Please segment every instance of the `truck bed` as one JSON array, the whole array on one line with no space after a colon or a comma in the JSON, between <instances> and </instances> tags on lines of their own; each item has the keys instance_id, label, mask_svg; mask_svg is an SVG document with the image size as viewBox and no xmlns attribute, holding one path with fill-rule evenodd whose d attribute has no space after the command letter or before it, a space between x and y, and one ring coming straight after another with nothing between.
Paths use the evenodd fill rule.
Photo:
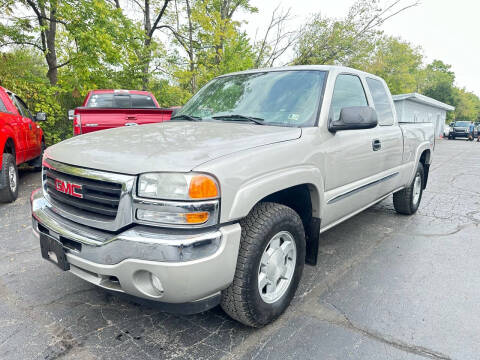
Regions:
<instances>
[{"instance_id":1,"label":"truck bed","mask_svg":"<svg viewBox=\"0 0 480 360\"><path fill-rule=\"evenodd\" d=\"M403 158L403 163L407 163L416 160L416 152L419 147L420 143L429 143L432 150L434 149L435 145L434 127L433 123L429 122L425 122L423 123L398 123L401 129L403 134L404 149Z\"/></svg>"}]
</instances>

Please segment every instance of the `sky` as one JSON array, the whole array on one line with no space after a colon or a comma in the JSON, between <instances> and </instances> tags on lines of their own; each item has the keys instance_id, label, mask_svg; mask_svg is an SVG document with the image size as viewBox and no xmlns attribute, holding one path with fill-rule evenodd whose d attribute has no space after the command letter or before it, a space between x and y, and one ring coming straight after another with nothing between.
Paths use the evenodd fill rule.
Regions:
<instances>
[{"instance_id":1,"label":"sky","mask_svg":"<svg viewBox=\"0 0 480 360\"><path fill-rule=\"evenodd\" d=\"M437 59L451 65L456 75L456 85L480 95L480 0L420 0L420 4L403 12L388 20L381 28L389 35L398 36L416 46L421 46L427 62ZM343 17L355 0L252 0L251 4L260 9L257 14L249 15L248 24L244 25L250 36L254 38L257 28L260 34L267 26L273 10L278 6L286 9L291 8L291 12L295 16L290 25L294 28L299 28L311 15L319 12L328 17ZM414 0L401 0L406 5L416 1ZM383 0L383 4L391 4L393 0Z\"/></svg>"}]
</instances>

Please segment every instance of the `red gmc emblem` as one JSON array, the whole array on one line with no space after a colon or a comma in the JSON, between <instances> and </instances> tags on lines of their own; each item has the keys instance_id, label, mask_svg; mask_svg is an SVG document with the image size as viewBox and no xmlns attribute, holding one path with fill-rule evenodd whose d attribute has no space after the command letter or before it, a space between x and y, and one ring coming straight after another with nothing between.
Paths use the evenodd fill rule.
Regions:
<instances>
[{"instance_id":1,"label":"red gmc emblem","mask_svg":"<svg viewBox=\"0 0 480 360\"><path fill-rule=\"evenodd\" d=\"M70 182L59 179L55 179L55 189L59 192L64 193L77 198L83 198L83 194L81 193L82 187L82 186L77 184L71 183Z\"/></svg>"}]
</instances>

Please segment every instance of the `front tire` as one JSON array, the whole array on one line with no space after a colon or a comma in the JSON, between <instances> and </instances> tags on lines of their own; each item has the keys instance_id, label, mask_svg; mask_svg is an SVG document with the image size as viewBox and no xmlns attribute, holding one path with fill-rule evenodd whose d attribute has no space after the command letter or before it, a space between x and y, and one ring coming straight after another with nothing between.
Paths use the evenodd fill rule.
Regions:
<instances>
[{"instance_id":1,"label":"front tire","mask_svg":"<svg viewBox=\"0 0 480 360\"><path fill-rule=\"evenodd\" d=\"M424 174L424 168L422 163L418 163L417 170L414 179L410 186L393 194L393 201L396 212L401 214L408 215L414 214L417 210L421 201L423 193L423 187L425 175Z\"/></svg>"},{"instance_id":2,"label":"front tire","mask_svg":"<svg viewBox=\"0 0 480 360\"><path fill-rule=\"evenodd\" d=\"M14 155L8 153L4 153L3 155L2 170L0 175L2 178L1 183L5 184L5 188L0 191L0 202L4 203L8 203L12 202L16 200L18 196L18 171Z\"/></svg>"},{"instance_id":3,"label":"front tire","mask_svg":"<svg viewBox=\"0 0 480 360\"><path fill-rule=\"evenodd\" d=\"M295 293L302 275L305 258L305 234L302 221L297 213L289 207L275 203L264 202L256 205L245 219L240 222L242 229L240 246L235 275L232 283L227 289L223 291L221 305L224 311L234 319L248 326L261 327L273 321L283 313L290 303Z\"/></svg>"}]
</instances>

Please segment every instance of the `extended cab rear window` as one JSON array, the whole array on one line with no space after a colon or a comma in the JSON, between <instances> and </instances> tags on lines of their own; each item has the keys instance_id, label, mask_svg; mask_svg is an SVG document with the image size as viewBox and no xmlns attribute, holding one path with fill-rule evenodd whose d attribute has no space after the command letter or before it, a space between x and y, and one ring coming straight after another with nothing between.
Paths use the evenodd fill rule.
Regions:
<instances>
[{"instance_id":1,"label":"extended cab rear window","mask_svg":"<svg viewBox=\"0 0 480 360\"><path fill-rule=\"evenodd\" d=\"M370 90L378 117L378 121L379 125L383 126L388 125L393 125L394 119L392 108L390 101L390 97L387 93L385 87L382 82L376 79L371 78L367 78L367 83Z\"/></svg>"},{"instance_id":2,"label":"extended cab rear window","mask_svg":"<svg viewBox=\"0 0 480 360\"><path fill-rule=\"evenodd\" d=\"M98 108L155 108L157 107L151 95L131 94L122 94L104 93L102 94L93 94L90 98L87 104L87 107Z\"/></svg>"}]
</instances>

